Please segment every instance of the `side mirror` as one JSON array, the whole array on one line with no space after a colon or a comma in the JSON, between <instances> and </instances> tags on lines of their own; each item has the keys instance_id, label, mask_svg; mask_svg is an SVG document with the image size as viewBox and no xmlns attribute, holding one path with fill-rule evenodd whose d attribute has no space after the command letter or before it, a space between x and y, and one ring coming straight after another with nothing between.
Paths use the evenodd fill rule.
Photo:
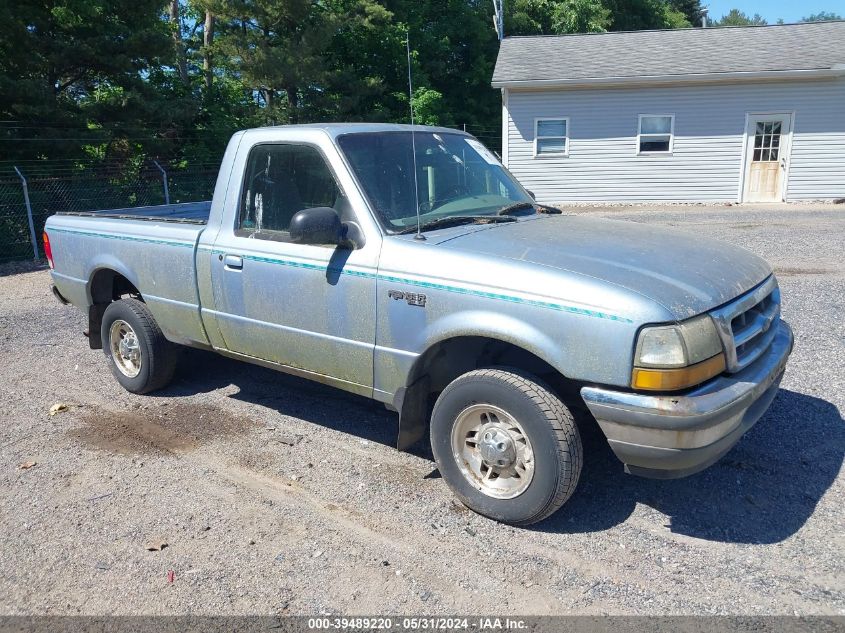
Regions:
<instances>
[{"instance_id":1,"label":"side mirror","mask_svg":"<svg viewBox=\"0 0 845 633\"><path fill-rule=\"evenodd\" d=\"M335 209L328 207L314 207L301 210L294 215L290 223L289 230L291 239L294 243L309 244L325 244L340 245L345 239L345 227Z\"/></svg>"},{"instance_id":2,"label":"side mirror","mask_svg":"<svg viewBox=\"0 0 845 633\"><path fill-rule=\"evenodd\" d=\"M529 190L526 190L526 191L530 196L533 200L536 200L536 196L533 191Z\"/></svg>"}]
</instances>

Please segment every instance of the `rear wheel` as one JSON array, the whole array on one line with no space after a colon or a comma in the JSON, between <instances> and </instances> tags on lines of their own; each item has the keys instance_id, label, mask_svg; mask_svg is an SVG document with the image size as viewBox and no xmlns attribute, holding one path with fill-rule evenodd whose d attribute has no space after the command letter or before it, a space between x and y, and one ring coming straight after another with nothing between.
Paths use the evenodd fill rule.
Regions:
<instances>
[{"instance_id":1,"label":"rear wheel","mask_svg":"<svg viewBox=\"0 0 845 633\"><path fill-rule=\"evenodd\" d=\"M141 394L163 388L169 383L175 370L178 356L178 347L165 338L148 308L143 302L131 298L116 301L110 304L104 312L101 329L103 348L113 375L124 388L132 393Z\"/></svg>"},{"instance_id":2,"label":"rear wheel","mask_svg":"<svg viewBox=\"0 0 845 633\"><path fill-rule=\"evenodd\" d=\"M481 369L464 374L448 385L435 403L431 426L432 449L442 476L465 505L476 512L506 523L527 525L544 519L561 507L575 490L580 473L583 457L580 437L571 414L561 400L534 377L512 369Z\"/></svg>"}]
</instances>

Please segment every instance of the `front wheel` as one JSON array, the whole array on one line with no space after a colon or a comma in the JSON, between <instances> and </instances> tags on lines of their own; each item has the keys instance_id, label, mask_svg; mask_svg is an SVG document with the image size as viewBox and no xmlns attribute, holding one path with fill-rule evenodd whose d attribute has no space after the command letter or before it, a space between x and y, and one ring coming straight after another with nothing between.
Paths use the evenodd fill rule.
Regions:
<instances>
[{"instance_id":1,"label":"front wheel","mask_svg":"<svg viewBox=\"0 0 845 633\"><path fill-rule=\"evenodd\" d=\"M162 388L168 384L172 378L177 363L178 347L165 338L149 309L142 301L129 298L116 301L110 304L104 312L101 329L103 348L113 375L124 388L133 393L142 394Z\"/></svg>"},{"instance_id":2,"label":"front wheel","mask_svg":"<svg viewBox=\"0 0 845 633\"><path fill-rule=\"evenodd\" d=\"M571 414L558 397L533 377L512 369L482 369L466 373L449 384L437 400L432 416L431 429L432 448L441 475L464 504L476 512L496 520L517 525L527 525L544 519L561 507L575 491L583 459L581 440Z\"/></svg>"}]
</instances>

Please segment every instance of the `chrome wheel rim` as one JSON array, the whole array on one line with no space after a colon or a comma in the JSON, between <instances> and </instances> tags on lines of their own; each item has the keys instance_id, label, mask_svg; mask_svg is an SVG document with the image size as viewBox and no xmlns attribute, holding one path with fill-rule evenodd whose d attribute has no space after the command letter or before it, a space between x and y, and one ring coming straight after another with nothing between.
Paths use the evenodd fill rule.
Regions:
<instances>
[{"instance_id":1,"label":"chrome wheel rim","mask_svg":"<svg viewBox=\"0 0 845 633\"><path fill-rule=\"evenodd\" d=\"M124 375L130 378L136 377L141 371L142 360L140 344L134 329L125 321L117 320L112 323L109 333L109 340L112 357L117 368Z\"/></svg>"},{"instance_id":2,"label":"chrome wheel rim","mask_svg":"<svg viewBox=\"0 0 845 633\"><path fill-rule=\"evenodd\" d=\"M501 408L488 404L474 404L463 410L457 417L453 426L451 441L454 458L462 474L471 485L487 496L500 499L509 499L519 496L527 489L533 478L535 467L533 448L524 428L516 419Z\"/></svg>"}]
</instances>

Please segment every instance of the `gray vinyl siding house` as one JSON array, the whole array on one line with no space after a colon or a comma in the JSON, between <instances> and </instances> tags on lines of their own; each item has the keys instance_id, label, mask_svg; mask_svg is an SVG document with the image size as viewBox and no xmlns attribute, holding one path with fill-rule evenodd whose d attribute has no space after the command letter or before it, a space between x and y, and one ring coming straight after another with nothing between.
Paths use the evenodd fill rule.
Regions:
<instances>
[{"instance_id":1,"label":"gray vinyl siding house","mask_svg":"<svg viewBox=\"0 0 845 633\"><path fill-rule=\"evenodd\" d=\"M549 203L571 201L710 201L765 202L845 198L845 21L789 25L504 38L491 84L503 92L503 162L540 201Z\"/></svg>"}]
</instances>

